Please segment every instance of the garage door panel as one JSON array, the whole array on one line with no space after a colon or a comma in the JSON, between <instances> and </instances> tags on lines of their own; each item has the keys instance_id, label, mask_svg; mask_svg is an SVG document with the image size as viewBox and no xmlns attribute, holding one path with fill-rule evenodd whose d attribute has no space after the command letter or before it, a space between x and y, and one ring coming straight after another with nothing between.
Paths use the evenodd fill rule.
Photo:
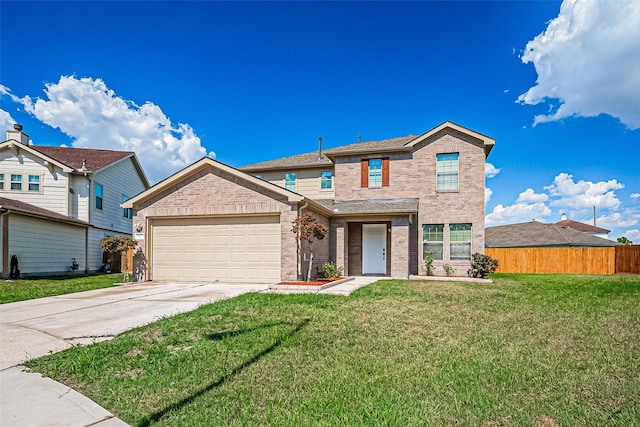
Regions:
<instances>
[{"instance_id":1,"label":"garage door panel","mask_svg":"<svg viewBox=\"0 0 640 427\"><path fill-rule=\"evenodd\" d=\"M278 216L258 217L224 217L154 220L152 230L152 268L154 280L176 280L206 282L215 281L236 281L272 282L280 280L280 225Z\"/></svg>"}]
</instances>

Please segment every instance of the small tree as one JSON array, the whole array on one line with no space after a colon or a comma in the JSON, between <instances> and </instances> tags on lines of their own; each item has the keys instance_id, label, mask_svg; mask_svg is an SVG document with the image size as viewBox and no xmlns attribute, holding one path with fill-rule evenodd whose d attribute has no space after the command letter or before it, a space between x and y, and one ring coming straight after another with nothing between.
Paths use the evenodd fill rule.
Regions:
<instances>
[{"instance_id":1,"label":"small tree","mask_svg":"<svg viewBox=\"0 0 640 427\"><path fill-rule=\"evenodd\" d=\"M428 276L433 276L434 274L433 259L433 253L430 251L425 251L424 254L423 265L424 263L425 274Z\"/></svg>"},{"instance_id":2,"label":"small tree","mask_svg":"<svg viewBox=\"0 0 640 427\"><path fill-rule=\"evenodd\" d=\"M328 231L325 225L317 221L314 215L306 213L292 221L292 232L297 234L300 241L305 241L309 244L310 258L306 281L309 281L311 275L313 260L313 243L317 240L323 240L327 235Z\"/></svg>"},{"instance_id":3,"label":"small tree","mask_svg":"<svg viewBox=\"0 0 640 427\"><path fill-rule=\"evenodd\" d=\"M617 242L622 244L625 245L630 245L634 243L626 237L627 236L617 237Z\"/></svg>"},{"instance_id":4,"label":"small tree","mask_svg":"<svg viewBox=\"0 0 640 427\"><path fill-rule=\"evenodd\" d=\"M127 236L111 236L101 239L101 248L104 252L111 253L117 253L124 257L123 277L125 282L129 282L129 271L128 258L127 254L129 249L134 249L137 245L136 241Z\"/></svg>"}]
</instances>

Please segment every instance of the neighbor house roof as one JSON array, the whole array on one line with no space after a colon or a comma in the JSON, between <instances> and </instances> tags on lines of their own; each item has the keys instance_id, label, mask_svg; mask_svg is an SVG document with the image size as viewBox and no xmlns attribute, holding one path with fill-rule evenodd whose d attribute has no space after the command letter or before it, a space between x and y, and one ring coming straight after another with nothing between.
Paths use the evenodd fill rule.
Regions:
<instances>
[{"instance_id":1,"label":"neighbor house roof","mask_svg":"<svg viewBox=\"0 0 640 427\"><path fill-rule=\"evenodd\" d=\"M565 228L554 224L546 224L536 221L531 222L489 227L485 228L485 246L489 248L500 247L590 247L617 246L616 242L598 237L569 228Z\"/></svg>"},{"instance_id":2,"label":"neighbor house roof","mask_svg":"<svg viewBox=\"0 0 640 427\"><path fill-rule=\"evenodd\" d=\"M494 139L463 127L451 122L447 121L419 136L411 135L375 141L368 141L331 148L324 150L319 157L318 151L244 166L238 169L251 173L262 171L292 168L297 169L315 167L332 166L335 156L357 155L371 153L406 151L411 152L415 145L445 129L451 129L468 135L482 142L485 146L485 154L488 155L495 143Z\"/></svg>"},{"instance_id":3,"label":"neighbor house roof","mask_svg":"<svg viewBox=\"0 0 640 427\"><path fill-rule=\"evenodd\" d=\"M570 228L581 232L593 234L597 234L602 233L607 234L611 231L609 230L591 225L576 221L567 219L568 220L563 220L554 224L566 228Z\"/></svg>"},{"instance_id":4,"label":"neighbor house roof","mask_svg":"<svg viewBox=\"0 0 640 427\"><path fill-rule=\"evenodd\" d=\"M2 197L0 197L0 212L15 212L28 215L29 216L39 217L62 222L71 223L76 225L89 226L90 224L84 221L73 218L67 216L20 201Z\"/></svg>"}]
</instances>

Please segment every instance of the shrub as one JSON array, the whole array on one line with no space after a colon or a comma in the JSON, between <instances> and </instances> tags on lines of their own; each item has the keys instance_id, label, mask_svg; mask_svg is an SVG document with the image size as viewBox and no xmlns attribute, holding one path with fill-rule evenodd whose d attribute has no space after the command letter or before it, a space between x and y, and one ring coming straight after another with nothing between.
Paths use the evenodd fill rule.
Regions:
<instances>
[{"instance_id":1,"label":"shrub","mask_svg":"<svg viewBox=\"0 0 640 427\"><path fill-rule=\"evenodd\" d=\"M476 253L472 255L472 260L471 267L468 272L468 276L484 278L486 274L491 274L495 272L498 266L498 260L497 260L487 255Z\"/></svg>"},{"instance_id":2,"label":"shrub","mask_svg":"<svg viewBox=\"0 0 640 427\"><path fill-rule=\"evenodd\" d=\"M424 252L424 257L423 261L425 272L427 276L433 276L434 274L433 259L433 253L429 251Z\"/></svg>"},{"instance_id":3,"label":"shrub","mask_svg":"<svg viewBox=\"0 0 640 427\"><path fill-rule=\"evenodd\" d=\"M449 264L447 263L445 263L443 267L445 271L446 276L453 276L455 273L455 268Z\"/></svg>"},{"instance_id":4,"label":"shrub","mask_svg":"<svg viewBox=\"0 0 640 427\"><path fill-rule=\"evenodd\" d=\"M323 272L323 276L326 278L338 277L342 276L343 272L343 268L336 265L337 264L332 262L328 262L324 264L323 264L322 268Z\"/></svg>"}]
</instances>

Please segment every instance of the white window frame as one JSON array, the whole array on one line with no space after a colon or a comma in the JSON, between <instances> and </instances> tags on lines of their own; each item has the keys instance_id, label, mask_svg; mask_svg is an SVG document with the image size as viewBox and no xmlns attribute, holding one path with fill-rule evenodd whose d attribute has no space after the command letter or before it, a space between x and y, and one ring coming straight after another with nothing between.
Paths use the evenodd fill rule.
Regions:
<instances>
[{"instance_id":1,"label":"white window frame","mask_svg":"<svg viewBox=\"0 0 640 427\"><path fill-rule=\"evenodd\" d=\"M436 155L436 191L459 191L459 153L440 153Z\"/></svg>"},{"instance_id":2,"label":"white window frame","mask_svg":"<svg viewBox=\"0 0 640 427\"><path fill-rule=\"evenodd\" d=\"M0 173L0 190L4 190L5 188L5 175L4 173Z\"/></svg>"},{"instance_id":3,"label":"white window frame","mask_svg":"<svg viewBox=\"0 0 640 427\"><path fill-rule=\"evenodd\" d=\"M32 174L28 175L27 190L30 192L41 192L42 188L42 176L40 175L30 175ZM32 178L37 178L36 182L31 182ZM32 189L32 185L37 187L36 189Z\"/></svg>"},{"instance_id":4,"label":"white window frame","mask_svg":"<svg viewBox=\"0 0 640 427\"><path fill-rule=\"evenodd\" d=\"M285 173L285 188L288 190L292 191L296 191L297 177L296 173Z\"/></svg>"},{"instance_id":5,"label":"white window frame","mask_svg":"<svg viewBox=\"0 0 640 427\"><path fill-rule=\"evenodd\" d=\"M471 260L472 244L472 223L458 223L456 224L449 224L449 237L450 253L449 258L452 260ZM454 250L454 247L465 247L464 256L453 255L463 252L458 250Z\"/></svg>"},{"instance_id":6,"label":"white window frame","mask_svg":"<svg viewBox=\"0 0 640 427\"><path fill-rule=\"evenodd\" d=\"M368 187L375 188L382 187L383 176L383 162L382 158L372 158L368 160ZM375 169L372 164L375 163L377 164L379 161L379 168L375 167Z\"/></svg>"},{"instance_id":7,"label":"white window frame","mask_svg":"<svg viewBox=\"0 0 640 427\"><path fill-rule=\"evenodd\" d=\"M422 228L423 232L423 258L426 251L431 251L433 255L434 260L444 260L444 224L423 224ZM439 231L438 229L427 229L427 227L439 227ZM433 248L439 248L439 255L438 251L434 251ZM442 240L435 240L438 236ZM433 239L428 239L431 237Z\"/></svg>"},{"instance_id":8,"label":"white window frame","mask_svg":"<svg viewBox=\"0 0 640 427\"><path fill-rule=\"evenodd\" d=\"M329 190L333 189L333 171L321 171L321 190ZM325 175L328 174L328 176Z\"/></svg>"},{"instance_id":9,"label":"white window frame","mask_svg":"<svg viewBox=\"0 0 640 427\"><path fill-rule=\"evenodd\" d=\"M11 174L10 177L10 190L13 191L22 191L22 174ZM19 177L19 180L13 178L15 177ZM14 188L14 185L19 186L16 188Z\"/></svg>"}]
</instances>

